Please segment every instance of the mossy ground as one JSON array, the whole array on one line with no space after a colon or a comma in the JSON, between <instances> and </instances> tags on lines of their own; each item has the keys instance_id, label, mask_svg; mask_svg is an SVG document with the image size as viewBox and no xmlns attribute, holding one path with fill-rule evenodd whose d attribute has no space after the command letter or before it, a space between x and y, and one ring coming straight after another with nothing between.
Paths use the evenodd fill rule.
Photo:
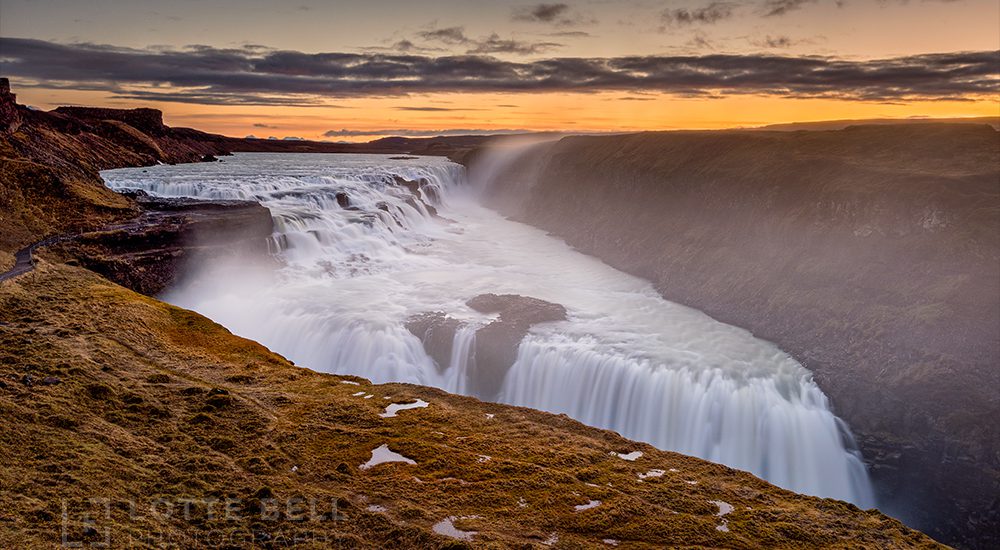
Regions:
<instances>
[{"instance_id":1,"label":"mossy ground","mask_svg":"<svg viewBox=\"0 0 1000 550\"><path fill-rule=\"evenodd\" d=\"M932 540L875 511L863 511L846 503L797 495L733 469L631 442L613 433L586 427L563 416L489 403L405 384L373 385L361 379L323 374L300 368L253 342L239 338L203 317L128 291L84 270L41 261L36 271L0 285L0 466L0 538L6 547L58 547L65 523L68 541L100 542L110 534L112 547L151 547L166 540L178 547L249 547L255 538L260 546L283 547L298 538L297 547L540 547L545 540L566 548L607 547L606 539L617 541L620 548L679 546L732 547L933 547ZM225 518L221 502L209 518L206 505L195 503L187 518L181 513L180 498L231 500L242 510ZM382 464L362 471L359 467L380 444L417 462ZM295 496L321 503L322 517L303 520L287 513L288 500ZM434 534L432 526L452 516L458 529L478 532L469 542ZM403 411L393 418L379 417L387 404L418 400L429 402L429 407ZM718 507L710 501L723 501L735 507L725 518L729 532L719 530ZM633 462L611 454L638 451L645 453ZM343 521L332 521L329 503L336 500ZM663 475L640 481L637 474L663 469ZM574 511L590 500L601 500L599 507ZM90 510L94 524L80 523L82 512Z\"/></svg>"}]
</instances>

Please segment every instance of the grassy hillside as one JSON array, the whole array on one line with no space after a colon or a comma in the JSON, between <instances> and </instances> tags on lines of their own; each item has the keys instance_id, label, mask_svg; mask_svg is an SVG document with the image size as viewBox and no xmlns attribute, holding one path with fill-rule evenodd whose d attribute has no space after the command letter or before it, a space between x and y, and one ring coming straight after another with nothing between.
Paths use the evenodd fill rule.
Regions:
<instances>
[{"instance_id":1,"label":"grassy hillside","mask_svg":"<svg viewBox=\"0 0 1000 550\"><path fill-rule=\"evenodd\" d=\"M801 496L774 487L746 473L624 440L616 434L586 427L563 416L486 403L408 384L383 385L307 371L199 316L118 287L83 269L42 263L37 271L0 285L0 443L0 500L0 538L13 547L57 547L65 504L69 541L139 541L138 547L167 539L187 548L208 541L217 546L245 547L253 538L273 544L299 536L303 547L531 547L550 541L558 547L661 547L665 545L701 545L717 547L932 547L931 540L874 511L865 512L842 502ZM295 521L284 506L292 496L321 501L326 517ZM361 468L381 444L413 461ZM457 530L477 532L467 542L434 532L449 517ZM226 519L220 506L211 519L203 502L212 498L241 509ZM387 405L418 399L429 405L382 417ZM337 500L342 522L330 519L330 501ZM180 498L196 499L185 518ZM632 461L616 456L636 451L643 455ZM81 514L90 511L93 524L81 523Z\"/></svg>"}]
</instances>

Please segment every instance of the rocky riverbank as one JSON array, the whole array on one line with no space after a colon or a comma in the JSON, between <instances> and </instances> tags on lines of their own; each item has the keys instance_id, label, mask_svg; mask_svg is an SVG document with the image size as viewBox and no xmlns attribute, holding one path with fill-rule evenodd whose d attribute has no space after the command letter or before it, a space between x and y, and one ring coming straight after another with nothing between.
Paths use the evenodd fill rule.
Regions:
<instances>
[{"instance_id":1,"label":"rocky riverbank","mask_svg":"<svg viewBox=\"0 0 1000 550\"><path fill-rule=\"evenodd\" d=\"M250 256L267 257L269 238L274 230L270 211L255 202L239 201L210 201L154 198L139 192L125 194L143 210L138 217L94 231L85 232L47 249L59 258L72 261L134 291L149 295L156 295L181 278L185 265L207 258Z\"/></svg>"},{"instance_id":2,"label":"rocky riverbank","mask_svg":"<svg viewBox=\"0 0 1000 550\"><path fill-rule=\"evenodd\" d=\"M987 124L912 124L860 127L818 132L683 132L567 138L514 155L492 189L492 204L504 213L558 235L577 248L629 273L651 280L666 299L692 306L778 344L810 369L840 415L859 437L884 508L946 541L970 547L996 547L1000 520L1000 434L993 419L1000 411L1000 224L1000 135ZM470 157L473 180L489 175L488 151Z\"/></svg>"}]
</instances>

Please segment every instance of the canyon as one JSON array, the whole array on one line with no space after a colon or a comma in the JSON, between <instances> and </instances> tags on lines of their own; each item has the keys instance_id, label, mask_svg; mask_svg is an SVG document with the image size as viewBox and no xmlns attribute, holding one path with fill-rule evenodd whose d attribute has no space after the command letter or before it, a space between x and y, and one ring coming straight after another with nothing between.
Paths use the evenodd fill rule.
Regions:
<instances>
[{"instance_id":1,"label":"canyon","mask_svg":"<svg viewBox=\"0 0 1000 550\"><path fill-rule=\"evenodd\" d=\"M195 476L217 491L210 469L229 468L232 483L273 485L290 494L308 489L346 493L351 505L364 507L372 495L354 481L316 474L304 481L274 466L289 457L287 418L310 418L310 437L320 441L334 433L379 434L400 439L394 449L423 462L481 426L482 418L515 413L518 431L485 435L480 455L509 460L516 446L530 449L536 466L584 455L596 471L571 473L587 487L596 479L619 486L603 472L619 465L596 457L641 447L646 457L687 463L658 462L656 472L700 468L669 498L677 499L698 484L712 487L715 500L740 503L740 489L719 486L729 476L758 492L745 503L761 516L728 515L727 530L702 539L694 516L717 512L673 500L688 522L668 535L641 522L644 504L614 518L627 526L613 534L558 512L546 526L524 518L455 520L487 542L540 543L554 531L573 525L563 542L591 546L600 534L641 544L773 545L933 545L928 539L875 512L782 491L742 472L638 445L562 417L478 401L408 385L381 384L305 371L201 318L97 279L80 265L136 291L155 296L180 281L189 263L230 253L265 257L274 221L255 200L192 200L112 192L100 181L98 170L203 161L225 165L232 151L446 154L467 164L474 185L490 162L489 179L504 174L504 185L482 182L498 211L559 236L575 248L653 283L659 294L774 342L807 367L858 438L885 508L944 541L970 547L989 543L996 527L997 433L988 420L996 410L996 310L996 249L996 132L973 125L852 128L836 132L665 134L568 138L518 151L515 164L492 160L482 137L384 140L365 145L261 143L166 127L158 111L74 108L42 113L18 107L8 89L1 124L0 248L7 253L53 234L76 237L42 252L41 272L5 286L5 402L27 422L26 432L36 448L48 448L53 428L91 445L94 429L109 422L139 438L154 437L199 449L212 465ZM500 501L511 496L496 486L462 488L471 505L453 510L440 499L451 480L484 474L450 458L431 473L436 488L417 487L400 502L381 492L376 499L392 526L365 507L351 540L385 544L445 544L431 533L437 515L468 517L484 511L471 504L485 494ZM231 445L209 427L182 438L184 410L197 417L197 396L214 388L236 397L238 412L270 418L274 446L257 451L270 466L266 478L243 465L255 458L240 451L263 432L230 433ZM375 426L355 403L354 384L367 392L447 404L448 414L403 427ZM113 396L139 394L141 401L114 398L70 427L62 419L83 411L73 396L87 377L101 379ZM110 358L130 349L129 374L86 361L97 349ZM108 465L129 456L135 443L125 439L100 443ZM287 402L340 411L335 431ZM24 458L4 475L42 476L53 466ZM779 508L819 515L795 529L773 515ZM44 393L22 382L27 375L62 381ZM516 321L493 328L507 341L529 329ZM23 500L17 525L46 511ZM149 425L146 409L178 418L167 426ZM414 441L438 437L432 428L446 434L439 447L416 450ZM89 488L107 482L95 470L75 474ZM427 322L461 330L442 315L409 330L427 336ZM292 451L297 465L319 450L310 444ZM192 326L212 336L191 348ZM181 403L173 393L190 384L198 387ZM567 454L554 457L546 446L559 439ZM628 487L629 498L666 499ZM361 464L367 451L353 445L347 453ZM40 541L42 527L12 540ZM216 406L227 427L242 422ZM94 309L103 313L82 327L82 315ZM510 345L482 352L508 358ZM479 393L487 396L500 382L492 380ZM215 372L194 366L208 358ZM835 281L851 281L846 296ZM135 487L117 487L118 494L134 494Z\"/></svg>"}]
</instances>

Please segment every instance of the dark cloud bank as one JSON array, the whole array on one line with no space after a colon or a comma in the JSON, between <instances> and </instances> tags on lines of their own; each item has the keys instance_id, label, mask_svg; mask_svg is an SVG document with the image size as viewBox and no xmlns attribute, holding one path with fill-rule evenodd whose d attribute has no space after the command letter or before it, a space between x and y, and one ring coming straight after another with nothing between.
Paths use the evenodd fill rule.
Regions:
<instances>
[{"instance_id":1,"label":"dark cloud bank","mask_svg":"<svg viewBox=\"0 0 1000 550\"><path fill-rule=\"evenodd\" d=\"M396 96L411 93L452 92L561 92L648 91L690 96L749 94L789 97L830 97L850 100L891 101L914 99L954 99L997 94L1000 81L1000 51L928 54L877 60L855 61L824 57L793 57L769 55L631 56L608 58L551 58L532 61L509 61L483 55L433 56L367 53L311 53L258 49L223 49L201 46L178 49L133 49L93 44L62 44L32 39L0 38L0 71L4 76L33 80L42 87L71 86L108 91L121 98L202 103L269 104L310 104L320 97Z\"/></svg>"}]
</instances>

